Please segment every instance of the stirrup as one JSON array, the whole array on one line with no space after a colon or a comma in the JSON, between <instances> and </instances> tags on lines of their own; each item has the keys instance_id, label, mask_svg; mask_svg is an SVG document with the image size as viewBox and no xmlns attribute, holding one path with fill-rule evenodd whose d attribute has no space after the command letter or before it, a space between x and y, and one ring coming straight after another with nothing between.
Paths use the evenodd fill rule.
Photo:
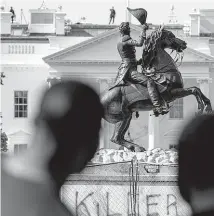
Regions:
<instances>
[{"instance_id":1,"label":"stirrup","mask_svg":"<svg viewBox=\"0 0 214 216\"><path fill-rule=\"evenodd\" d=\"M168 107L158 106L159 107L154 107L153 110L155 116L158 117L160 115L164 115L168 113L169 112L169 108Z\"/></svg>"},{"instance_id":2,"label":"stirrup","mask_svg":"<svg viewBox=\"0 0 214 216\"><path fill-rule=\"evenodd\" d=\"M160 106L156 107L154 107L153 110L154 114L156 117L160 115L163 115L163 108Z\"/></svg>"}]
</instances>

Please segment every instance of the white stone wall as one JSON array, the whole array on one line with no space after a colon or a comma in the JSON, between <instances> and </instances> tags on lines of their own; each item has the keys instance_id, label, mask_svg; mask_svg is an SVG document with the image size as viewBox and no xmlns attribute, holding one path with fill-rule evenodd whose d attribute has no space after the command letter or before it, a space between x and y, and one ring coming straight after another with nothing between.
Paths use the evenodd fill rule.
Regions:
<instances>
[{"instance_id":1,"label":"white stone wall","mask_svg":"<svg viewBox=\"0 0 214 216\"><path fill-rule=\"evenodd\" d=\"M9 41L5 43L1 43L1 55L5 55L6 56L1 56L1 59L4 58L9 61L12 65L14 56L17 61L19 60L20 62L23 61L25 62L26 59L24 55L28 55L31 54L32 56L36 56L37 58L37 62L39 59L41 60L38 55L44 56L48 55L49 43L40 43L36 42L32 43L27 42L27 40L19 41L11 41L7 40ZM29 47L31 47L30 51L29 52ZM34 52L31 51L34 50ZM13 50L12 48L13 46ZM23 49L23 53L22 51ZM9 53L9 57L8 55Z\"/></svg>"},{"instance_id":2,"label":"white stone wall","mask_svg":"<svg viewBox=\"0 0 214 216\"><path fill-rule=\"evenodd\" d=\"M2 87L2 94L1 98L2 106L2 113L3 117L2 122L3 123L2 127L3 129L9 137L9 151L12 152L14 144L29 144L29 137L28 133L32 133L33 127L33 118L36 114L40 99L42 94L44 90L47 86L46 80L48 76L48 71L47 67L29 67L31 66L19 67L12 66L10 67L4 67L3 70L6 76L4 80L4 84ZM28 91L28 118L14 118L14 91ZM19 135L15 136L17 132L21 130L24 131L26 134ZM11 139L10 135L13 135Z\"/></svg>"}]
</instances>

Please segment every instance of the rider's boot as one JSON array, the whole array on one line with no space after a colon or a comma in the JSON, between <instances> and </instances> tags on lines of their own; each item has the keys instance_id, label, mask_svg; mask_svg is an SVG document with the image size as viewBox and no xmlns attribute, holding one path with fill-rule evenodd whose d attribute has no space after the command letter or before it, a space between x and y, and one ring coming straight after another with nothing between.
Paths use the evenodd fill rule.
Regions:
<instances>
[{"instance_id":1,"label":"rider's boot","mask_svg":"<svg viewBox=\"0 0 214 216\"><path fill-rule=\"evenodd\" d=\"M154 107L153 111L154 111L155 116L159 116L160 114L163 115L165 114L164 110L161 104L158 91L157 91L155 82L151 79L149 79L147 83L148 92L150 96L150 98L152 102Z\"/></svg>"}]
</instances>

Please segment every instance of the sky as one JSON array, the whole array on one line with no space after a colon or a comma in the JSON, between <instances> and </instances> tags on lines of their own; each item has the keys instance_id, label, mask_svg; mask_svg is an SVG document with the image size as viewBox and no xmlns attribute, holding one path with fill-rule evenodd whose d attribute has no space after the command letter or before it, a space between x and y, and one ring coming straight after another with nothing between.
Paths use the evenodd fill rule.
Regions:
<instances>
[{"instance_id":1,"label":"sky","mask_svg":"<svg viewBox=\"0 0 214 216\"><path fill-rule=\"evenodd\" d=\"M86 22L96 24L108 24L109 20L109 10L113 5L116 11L116 15L115 24L119 24L124 21L125 21L126 13L127 0L45 0L46 6L50 9L57 9L61 4L62 8L62 11L66 13L66 18L70 18L73 23L80 21L80 17L86 17ZM166 1L158 0L130 0L130 8L142 8L146 9L148 13L147 22L150 23L157 24L168 23L169 18L168 18L171 6L174 5L177 19L180 24L183 24L187 21L189 21L189 13L192 13L193 8L200 9L214 9L214 0L164 0ZM0 0L1 4L6 5L6 9L9 10L10 6L14 7L17 18L17 22L21 20L21 9L23 9L26 19L29 20L29 9L36 9L40 7L43 1L44 0ZM138 24L138 21L134 18L132 18L132 23Z\"/></svg>"}]
</instances>

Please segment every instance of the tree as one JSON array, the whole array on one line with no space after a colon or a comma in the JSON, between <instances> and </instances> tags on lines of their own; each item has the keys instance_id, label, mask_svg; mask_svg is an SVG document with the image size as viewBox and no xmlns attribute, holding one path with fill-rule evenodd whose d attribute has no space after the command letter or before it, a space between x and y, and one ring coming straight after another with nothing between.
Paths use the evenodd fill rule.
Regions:
<instances>
[{"instance_id":1,"label":"tree","mask_svg":"<svg viewBox=\"0 0 214 216\"><path fill-rule=\"evenodd\" d=\"M1 72L0 80L0 84L3 85L4 85L3 82L3 78L5 78L5 76L3 72Z\"/></svg>"},{"instance_id":2,"label":"tree","mask_svg":"<svg viewBox=\"0 0 214 216\"><path fill-rule=\"evenodd\" d=\"M8 139L6 134L4 131L3 133L1 129L1 152L7 152L8 151L7 144Z\"/></svg>"}]
</instances>

